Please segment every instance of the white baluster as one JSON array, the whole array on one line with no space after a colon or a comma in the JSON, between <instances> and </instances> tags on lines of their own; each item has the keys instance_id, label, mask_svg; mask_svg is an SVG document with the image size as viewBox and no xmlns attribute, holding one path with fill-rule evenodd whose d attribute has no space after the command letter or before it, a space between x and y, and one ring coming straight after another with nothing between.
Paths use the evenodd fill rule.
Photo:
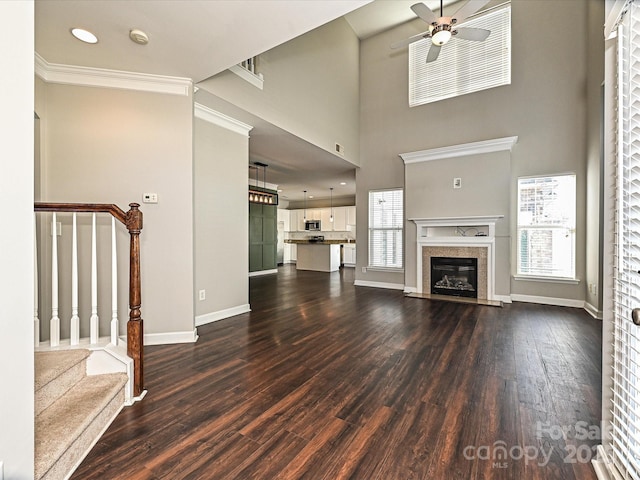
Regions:
<instances>
[{"instance_id":1,"label":"white baluster","mask_svg":"<svg viewBox=\"0 0 640 480\"><path fill-rule=\"evenodd\" d=\"M90 344L98 344L99 332L98 302L97 295L97 250L96 246L97 242L96 235L97 237L96 224L96 214L93 212L92 221L92 239L91 262L91 306L90 329Z\"/></svg>"},{"instance_id":2,"label":"white baluster","mask_svg":"<svg viewBox=\"0 0 640 480\"><path fill-rule=\"evenodd\" d=\"M40 321L38 315L38 281L39 283L38 274L38 267L37 244L37 231L36 224L37 214L34 213L34 231L33 229L34 237L34 343L35 347L38 347L40 343Z\"/></svg>"},{"instance_id":3,"label":"white baluster","mask_svg":"<svg viewBox=\"0 0 640 480\"><path fill-rule=\"evenodd\" d=\"M50 322L50 343L51 347L59 346L60 336L60 320L58 316L58 260L57 237L58 233L57 224L57 217L54 211L52 221L52 275L51 284L52 291L51 302L52 316Z\"/></svg>"},{"instance_id":4,"label":"white baluster","mask_svg":"<svg viewBox=\"0 0 640 480\"><path fill-rule=\"evenodd\" d=\"M78 311L78 280L77 241L77 231L76 214L74 211L72 219L72 268L71 303L72 315L70 321L70 345L79 345L80 329Z\"/></svg>"},{"instance_id":5,"label":"white baluster","mask_svg":"<svg viewBox=\"0 0 640 480\"><path fill-rule=\"evenodd\" d=\"M118 346L118 328L119 324L118 319L118 304L117 259L116 238L115 219L112 215L111 219L112 259L112 309L111 332L111 344Z\"/></svg>"}]
</instances>

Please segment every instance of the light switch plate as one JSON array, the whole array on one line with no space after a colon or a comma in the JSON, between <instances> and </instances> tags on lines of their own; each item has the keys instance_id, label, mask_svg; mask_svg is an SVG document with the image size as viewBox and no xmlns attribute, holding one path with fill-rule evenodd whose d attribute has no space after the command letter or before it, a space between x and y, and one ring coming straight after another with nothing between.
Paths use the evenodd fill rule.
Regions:
<instances>
[{"instance_id":1,"label":"light switch plate","mask_svg":"<svg viewBox=\"0 0 640 480\"><path fill-rule=\"evenodd\" d=\"M143 193L143 203L158 203L158 194L156 193Z\"/></svg>"},{"instance_id":2,"label":"light switch plate","mask_svg":"<svg viewBox=\"0 0 640 480\"><path fill-rule=\"evenodd\" d=\"M453 187L454 189L458 189L461 188L461 178L459 177L457 177L453 179Z\"/></svg>"}]
</instances>

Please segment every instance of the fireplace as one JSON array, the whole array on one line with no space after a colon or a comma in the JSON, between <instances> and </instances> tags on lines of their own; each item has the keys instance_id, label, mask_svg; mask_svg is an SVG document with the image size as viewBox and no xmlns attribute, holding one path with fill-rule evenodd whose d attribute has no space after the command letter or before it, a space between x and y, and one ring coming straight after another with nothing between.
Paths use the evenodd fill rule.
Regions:
<instances>
[{"instance_id":1,"label":"fireplace","mask_svg":"<svg viewBox=\"0 0 640 480\"><path fill-rule=\"evenodd\" d=\"M447 257L430 257L431 269L431 293L434 294L473 298L478 298L478 290L477 286L478 276L478 258Z\"/></svg>"}]
</instances>

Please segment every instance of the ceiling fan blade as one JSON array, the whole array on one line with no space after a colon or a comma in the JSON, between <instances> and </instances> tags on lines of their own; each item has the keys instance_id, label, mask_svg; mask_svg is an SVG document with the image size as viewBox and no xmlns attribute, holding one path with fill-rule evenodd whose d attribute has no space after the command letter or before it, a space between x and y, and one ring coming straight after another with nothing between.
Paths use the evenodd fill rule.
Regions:
<instances>
[{"instance_id":1,"label":"ceiling fan blade","mask_svg":"<svg viewBox=\"0 0 640 480\"><path fill-rule=\"evenodd\" d=\"M464 22L468 17L472 15L478 11L491 0L469 0L466 4L461 7L451 18L455 18L458 24Z\"/></svg>"},{"instance_id":2,"label":"ceiling fan blade","mask_svg":"<svg viewBox=\"0 0 640 480\"><path fill-rule=\"evenodd\" d=\"M441 49L441 46L433 44L432 44L430 48L427 56L426 61L428 63L435 61L438 57Z\"/></svg>"},{"instance_id":3,"label":"ceiling fan blade","mask_svg":"<svg viewBox=\"0 0 640 480\"><path fill-rule=\"evenodd\" d=\"M437 21L438 17L423 3L416 3L410 7L415 14L423 20L429 24L433 23L433 22Z\"/></svg>"},{"instance_id":4,"label":"ceiling fan blade","mask_svg":"<svg viewBox=\"0 0 640 480\"><path fill-rule=\"evenodd\" d=\"M457 33L454 38L475 41L483 41L487 39L491 32L489 30L478 28L466 28L464 27L456 29Z\"/></svg>"},{"instance_id":5,"label":"ceiling fan blade","mask_svg":"<svg viewBox=\"0 0 640 480\"><path fill-rule=\"evenodd\" d=\"M393 43L390 47L391 49L395 49L399 48L404 47L416 41L421 40L424 38L428 38L430 37L430 33L431 32L428 31L421 33L400 41Z\"/></svg>"}]
</instances>

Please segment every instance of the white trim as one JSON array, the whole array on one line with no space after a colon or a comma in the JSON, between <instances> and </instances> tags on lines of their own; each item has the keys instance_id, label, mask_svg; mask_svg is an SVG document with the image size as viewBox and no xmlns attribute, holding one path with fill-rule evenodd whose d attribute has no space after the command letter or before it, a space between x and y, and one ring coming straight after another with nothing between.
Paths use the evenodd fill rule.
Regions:
<instances>
[{"instance_id":1,"label":"white trim","mask_svg":"<svg viewBox=\"0 0 640 480\"><path fill-rule=\"evenodd\" d=\"M512 303L512 299L511 295L502 295L494 294L493 296L495 301L502 301L503 303L510 304Z\"/></svg>"},{"instance_id":2,"label":"white trim","mask_svg":"<svg viewBox=\"0 0 640 480\"><path fill-rule=\"evenodd\" d=\"M367 271L377 272L396 273L404 273L404 268L390 267L384 267L367 265L366 268Z\"/></svg>"},{"instance_id":3,"label":"white trim","mask_svg":"<svg viewBox=\"0 0 640 480\"><path fill-rule=\"evenodd\" d=\"M264 77L262 73L255 74L244 68L238 65L235 65L229 68L229 72L230 71L259 89L263 90Z\"/></svg>"},{"instance_id":4,"label":"white trim","mask_svg":"<svg viewBox=\"0 0 640 480\"><path fill-rule=\"evenodd\" d=\"M270 270L265 270L259 271L249 272L248 276L250 277L254 277L259 276L271 274L277 274L279 270L275 269L268 269Z\"/></svg>"},{"instance_id":5,"label":"white trim","mask_svg":"<svg viewBox=\"0 0 640 480\"><path fill-rule=\"evenodd\" d=\"M542 282L553 283L574 284L576 285L580 283L580 279L575 278L553 277L548 277L542 276L515 274L517 275L513 275L513 279L517 281L525 281Z\"/></svg>"},{"instance_id":6,"label":"white trim","mask_svg":"<svg viewBox=\"0 0 640 480\"><path fill-rule=\"evenodd\" d=\"M249 304L246 304L217 311L216 311L201 315L195 317L195 323L196 327L214 322L245 313L252 311Z\"/></svg>"},{"instance_id":7,"label":"white trim","mask_svg":"<svg viewBox=\"0 0 640 480\"><path fill-rule=\"evenodd\" d=\"M406 286L404 288L404 292L405 294L418 293L418 291L416 287L412 287Z\"/></svg>"},{"instance_id":8,"label":"white trim","mask_svg":"<svg viewBox=\"0 0 640 480\"><path fill-rule=\"evenodd\" d=\"M250 131L254 127L210 108L197 102L194 105L194 113L195 117L211 123L226 129L243 135L248 137Z\"/></svg>"},{"instance_id":9,"label":"white trim","mask_svg":"<svg viewBox=\"0 0 640 480\"><path fill-rule=\"evenodd\" d=\"M502 151L511 151L518 139L517 135L489 140L436 148L399 154L405 165L429 161L467 156L486 153L490 153Z\"/></svg>"},{"instance_id":10,"label":"white trim","mask_svg":"<svg viewBox=\"0 0 640 480\"><path fill-rule=\"evenodd\" d=\"M401 284L382 282L369 281L361 280L356 280L354 283L355 286L360 286L378 288L398 290L405 290L405 285Z\"/></svg>"},{"instance_id":11,"label":"white trim","mask_svg":"<svg viewBox=\"0 0 640 480\"><path fill-rule=\"evenodd\" d=\"M586 301L585 300L584 308L593 318L601 320L603 319L603 312L597 309L597 308Z\"/></svg>"},{"instance_id":12,"label":"white trim","mask_svg":"<svg viewBox=\"0 0 640 480\"><path fill-rule=\"evenodd\" d=\"M609 13L606 19L604 26L604 39L607 40L616 37L616 30L625 7L627 6L628 2L627 0L615 0L612 2L610 2L612 5Z\"/></svg>"},{"instance_id":13,"label":"white trim","mask_svg":"<svg viewBox=\"0 0 640 480\"><path fill-rule=\"evenodd\" d=\"M144 345L160 345L169 344L190 343L194 343L198 340L197 329L192 330L194 331L172 332L149 334L144 334Z\"/></svg>"},{"instance_id":14,"label":"white trim","mask_svg":"<svg viewBox=\"0 0 640 480\"><path fill-rule=\"evenodd\" d=\"M156 75L79 66L56 64L49 63L36 52L35 57L35 73L48 83L122 89L168 94L183 96L189 96L192 89L192 80L188 78Z\"/></svg>"},{"instance_id":15,"label":"white trim","mask_svg":"<svg viewBox=\"0 0 640 480\"><path fill-rule=\"evenodd\" d=\"M535 296L529 295L515 294L511 294L512 301L540 304L559 306L571 307L578 308L584 308L586 303L582 300L558 298L554 297Z\"/></svg>"}]
</instances>

